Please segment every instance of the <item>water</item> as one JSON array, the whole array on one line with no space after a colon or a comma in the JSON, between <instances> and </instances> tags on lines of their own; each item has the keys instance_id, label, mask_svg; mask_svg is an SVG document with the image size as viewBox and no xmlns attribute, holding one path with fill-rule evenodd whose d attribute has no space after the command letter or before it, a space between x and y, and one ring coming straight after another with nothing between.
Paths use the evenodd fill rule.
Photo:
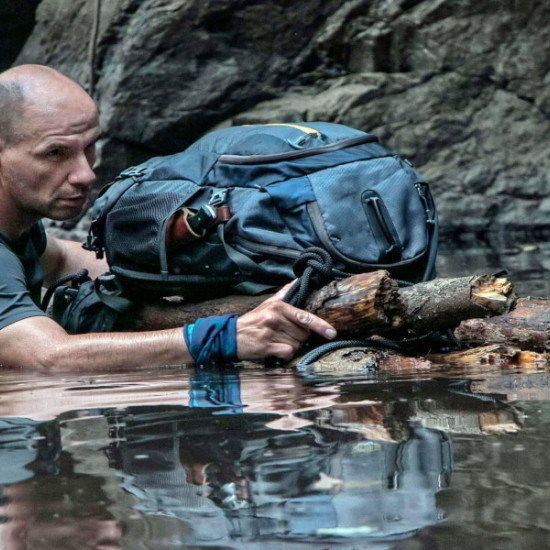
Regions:
<instances>
[{"instance_id":1,"label":"water","mask_svg":"<svg viewBox=\"0 0 550 550\"><path fill-rule=\"evenodd\" d=\"M538 235L526 234L510 234L502 233L485 235L483 241L479 241L477 237L467 234L441 244L438 260L438 276L446 277L467 276L476 273L484 273L502 270L507 271L509 279L514 282L516 291L523 296L530 295L534 297L550 297L550 231Z\"/></svg>"},{"instance_id":2,"label":"water","mask_svg":"<svg viewBox=\"0 0 550 550\"><path fill-rule=\"evenodd\" d=\"M358 373L298 373L291 369L266 369L256 366L219 370L171 369L102 373L51 375L0 370L0 549L74 549L306 549L509 549L550 548L550 470L548 463L550 408L550 373L547 368L515 369L494 366L420 372L412 370L381 376ZM489 248L472 249L464 242L442 248L440 275L466 275L505 268L522 295L549 296L550 251L545 241L527 243L520 241L501 247L502 255Z\"/></svg>"}]
</instances>

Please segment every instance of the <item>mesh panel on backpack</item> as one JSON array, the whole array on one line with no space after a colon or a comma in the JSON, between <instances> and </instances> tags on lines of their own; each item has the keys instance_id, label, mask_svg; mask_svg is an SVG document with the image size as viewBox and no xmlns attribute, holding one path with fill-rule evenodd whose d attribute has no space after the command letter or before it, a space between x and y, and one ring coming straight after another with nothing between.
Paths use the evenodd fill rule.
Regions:
<instances>
[{"instance_id":1,"label":"mesh panel on backpack","mask_svg":"<svg viewBox=\"0 0 550 550\"><path fill-rule=\"evenodd\" d=\"M108 257L109 263L118 265L122 267L133 268L138 257L140 263L158 269L160 265L158 251L160 236L162 226L169 213L173 212L181 203L183 195L176 193L163 193L161 194L137 195L123 196L119 201L116 208L108 215L105 234L105 240L117 239L117 246L112 249L115 253Z\"/></svg>"}]
</instances>

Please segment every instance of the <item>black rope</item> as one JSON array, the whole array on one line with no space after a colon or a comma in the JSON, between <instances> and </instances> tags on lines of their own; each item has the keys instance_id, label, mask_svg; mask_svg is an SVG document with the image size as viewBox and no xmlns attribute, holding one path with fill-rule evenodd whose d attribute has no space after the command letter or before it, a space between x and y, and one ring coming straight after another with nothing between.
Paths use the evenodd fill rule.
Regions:
<instances>
[{"instance_id":1,"label":"black rope","mask_svg":"<svg viewBox=\"0 0 550 550\"><path fill-rule=\"evenodd\" d=\"M457 350L462 348L462 345L455 335L453 329L449 328L448 328L445 334L445 335L449 341L452 350L453 349L457 349Z\"/></svg>"},{"instance_id":2,"label":"black rope","mask_svg":"<svg viewBox=\"0 0 550 550\"><path fill-rule=\"evenodd\" d=\"M87 269L82 269L75 273L63 276L55 280L53 284L49 286L42 300L41 305L41 310L46 311L52 296L55 292L56 288L71 281L73 289L84 282L89 279L89 274Z\"/></svg>"},{"instance_id":3,"label":"black rope","mask_svg":"<svg viewBox=\"0 0 550 550\"><path fill-rule=\"evenodd\" d=\"M319 359L326 354L340 349L354 347L366 347L384 350L389 349L397 351L401 351L401 347L398 343L388 339L368 339L349 340L345 340L330 342L327 343L315 348L303 356L295 366L298 370L308 366Z\"/></svg>"},{"instance_id":4,"label":"black rope","mask_svg":"<svg viewBox=\"0 0 550 550\"><path fill-rule=\"evenodd\" d=\"M333 260L329 253L324 249L317 247L311 247L304 250L300 256L293 265L293 271L297 278L281 301L283 301L298 308L303 308L311 292L320 288L337 278L339 279L349 276L350 274L335 268ZM265 367L280 367L283 362L275 357L269 357L264 362Z\"/></svg>"},{"instance_id":5,"label":"black rope","mask_svg":"<svg viewBox=\"0 0 550 550\"><path fill-rule=\"evenodd\" d=\"M293 270L297 278L283 299L283 301L299 308L303 307L311 292L320 288L337 278L343 278L349 276L350 274L334 268L333 259L327 251L321 248L315 247L310 247L303 252L293 265Z\"/></svg>"}]
</instances>

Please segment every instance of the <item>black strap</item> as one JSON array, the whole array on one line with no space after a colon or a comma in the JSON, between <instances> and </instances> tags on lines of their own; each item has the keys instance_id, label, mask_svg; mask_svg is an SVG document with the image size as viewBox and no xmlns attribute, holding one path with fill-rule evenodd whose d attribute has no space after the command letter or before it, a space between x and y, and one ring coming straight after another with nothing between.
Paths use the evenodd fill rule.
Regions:
<instances>
[{"instance_id":1,"label":"black strap","mask_svg":"<svg viewBox=\"0 0 550 550\"><path fill-rule=\"evenodd\" d=\"M133 304L133 302L127 298L119 294L112 294L106 293L102 284L100 275L94 282L94 287L98 296L103 304L119 313L123 313L127 311Z\"/></svg>"},{"instance_id":2,"label":"black strap","mask_svg":"<svg viewBox=\"0 0 550 550\"><path fill-rule=\"evenodd\" d=\"M55 291L59 286L64 285L71 281L73 289L77 287L85 281L90 280L89 273L87 269L82 269L77 272L72 274L66 275L55 280L53 284L49 286L43 298L40 307L45 312Z\"/></svg>"}]
</instances>

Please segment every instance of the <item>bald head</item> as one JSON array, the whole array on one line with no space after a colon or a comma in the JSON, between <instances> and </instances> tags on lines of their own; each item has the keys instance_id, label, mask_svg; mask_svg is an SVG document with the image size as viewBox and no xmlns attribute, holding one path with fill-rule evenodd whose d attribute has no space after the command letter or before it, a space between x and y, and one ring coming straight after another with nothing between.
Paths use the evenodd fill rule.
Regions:
<instances>
[{"instance_id":1,"label":"bald head","mask_svg":"<svg viewBox=\"0 0 550 550\"><path fill-rule=\"evenodd\" d=\"M46 110L50 107L54 107L65 101L68 96L81 102L83 106L90 108L93 101L83 88L75 82L52 68L40 65L22 65L0 73L0 140L5 145L11 145L16 143L24 136L24 123L27 107L32 106L40 110Z\"/></svg>"}]
</instances>

